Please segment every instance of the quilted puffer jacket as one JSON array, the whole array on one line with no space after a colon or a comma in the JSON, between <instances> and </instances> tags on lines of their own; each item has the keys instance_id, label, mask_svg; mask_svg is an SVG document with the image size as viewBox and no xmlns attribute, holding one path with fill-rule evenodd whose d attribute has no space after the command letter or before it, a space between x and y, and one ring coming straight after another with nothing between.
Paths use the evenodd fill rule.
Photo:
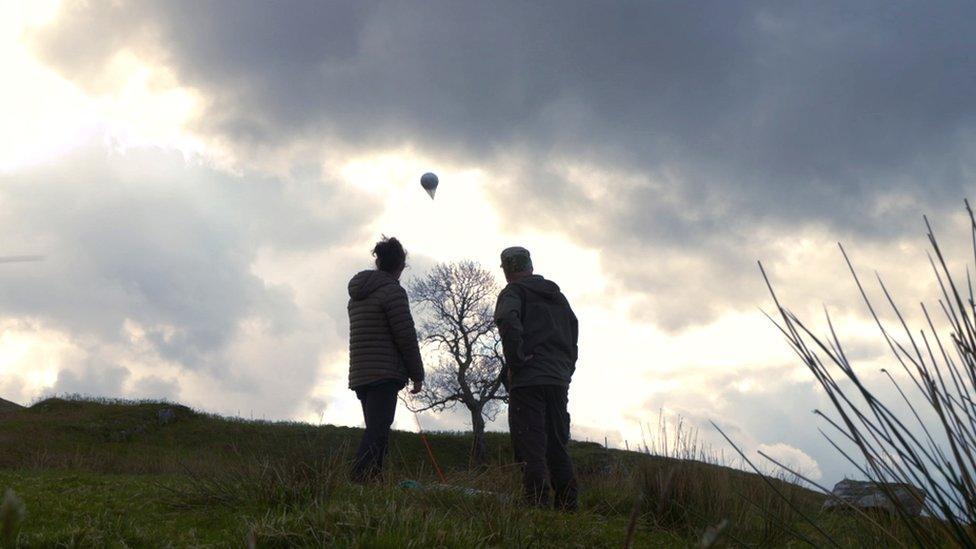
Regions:
<instances>
[{"instance_id":1,"label":"quilted puffer jacket","mask_svg":"<svg viewBox=\"0 0 976 549\"><path fill-rule=\"evenodd\" d=\"M350 298L348 305L350 328L350 354L349 387L353 389L381 381L393 380L405 384L407 380L420 381L424 380L424 372L417 335L406 292L392 275L380 270L358 272L350 281L348 287Z\"/></svg>"}]
</instances>

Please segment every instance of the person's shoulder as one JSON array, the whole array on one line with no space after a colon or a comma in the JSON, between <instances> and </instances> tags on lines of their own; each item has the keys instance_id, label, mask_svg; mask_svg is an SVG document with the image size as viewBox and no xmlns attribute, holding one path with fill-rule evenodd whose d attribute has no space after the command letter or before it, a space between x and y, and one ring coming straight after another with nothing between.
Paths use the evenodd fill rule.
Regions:
<instances>
[{"instance_id":1,"label":"person's shoulder","mask_svg":"<svg viewBox=\"0 0 976 549\"><path fill-rule=\"evenodd\" d=\"M495 313L496 317L502 317L509 311L520 310L523 299L523 291L516 283L509 283L499 294L496 303L496 309Z\"/></svg>"},{"instance_id":2,"label":"person's shoulder","mask_svg":"<svg viewBox=\"0 0 976 549\"><path fill-rule=\"evenodd\" d=\"M384 299L389 300L398 300L407 298L407 291L397 280L392 283L384 286L377 291L380 292Z\"/></svg>"},{"instance_id":3,"label":"person's shoulder","mask_svg":"<svg viewBox=\"0 0 976 549\"><path fill-rule=\"evenodd\" d=\"M510 282L505 285L499 293L498 298L500 300L511 297L520 298L522 294L522 290L516 282Z\"/></svg>"},{"instance_id":4,"label":"person's shoulder","mask_svg":"<svg viewBox=\"0 0 976 549\"><path fill-rule=\"evenodd\" d=\"M355 288L364 285L371 275L373 271L368 270L364 270L356 273L352 276L350 278L347 285L351 288Z\"/></svg>"}]
</instances>

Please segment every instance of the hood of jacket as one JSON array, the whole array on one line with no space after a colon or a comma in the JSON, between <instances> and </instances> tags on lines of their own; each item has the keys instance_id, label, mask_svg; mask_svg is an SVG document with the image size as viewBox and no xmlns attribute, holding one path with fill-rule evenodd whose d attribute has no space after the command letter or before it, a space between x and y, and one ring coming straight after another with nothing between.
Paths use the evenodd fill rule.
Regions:
<instances>
[{"instance_id":1,"label":"hood of jacket","mask_svg":"<svg viewBox=\"0 0 976 549\"><path fill-rule=\"evenodd\" d=\"M550 299L556 296L560 291L559 286L555 283L542 277L541 275L531 275L513 283L527 290L540 295L545 298Z\"/></svg>"},{"instance_id":2,"label":"hood of jacket","mask_svg":"<svg viewBox=\"0 0 976 549\"><path fill-rule=\"evenodd\" d=\"M349 282L348 291L351 299L356 300L363 300L379 289L386 286L399 283L391 274L378 270L368 270L357 273Z\"/></svg>"}]
</instances>

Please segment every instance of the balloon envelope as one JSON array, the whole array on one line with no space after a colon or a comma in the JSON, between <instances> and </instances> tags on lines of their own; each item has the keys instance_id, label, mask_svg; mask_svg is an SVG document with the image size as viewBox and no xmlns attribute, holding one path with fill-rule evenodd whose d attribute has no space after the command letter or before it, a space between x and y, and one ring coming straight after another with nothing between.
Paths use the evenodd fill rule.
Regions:
<instances>
[{"instance_id":1,"label":"balloon envelope","mask_svg":"<svg viewBox=\"0 0 976 549\"><path fill-rule=\"evenodd\" d=\"M428 172L428 173L423 174L420 181L422 186L429 195L433 199L439 182L438 177L433 173Z\"/></svg>"}]
</instances>

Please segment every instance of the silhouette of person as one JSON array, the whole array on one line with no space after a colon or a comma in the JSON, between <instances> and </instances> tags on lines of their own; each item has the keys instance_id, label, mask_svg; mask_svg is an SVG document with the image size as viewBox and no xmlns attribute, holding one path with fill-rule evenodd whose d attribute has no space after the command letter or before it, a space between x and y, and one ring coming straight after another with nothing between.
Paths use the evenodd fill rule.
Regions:
<instances>
[{"instance_id":1,"label":"silhouette of person","mask_svg":"<svg viewBox=\"0 0 976 549\"><path fill-rule=\"evenodd\" d=\"M413 382L412 393L421 392L424 376L424 369L419 349L418 339L406 292L398 280L406 265L406 252L398 239L384 237L373 249L376 269L363 271L355 275L348 284L349 295L348 310L350 330L350 348L349 387L355 391L361 403L366 427L353 464L352 479L358 482L365 482L375 479L382 471L391 426L394 419L398 393L409 380Z\"/></svg>"},{"instance_id":2,"label":"silhouette of person","mask_svg":"<svg viewBox=\"0 0 976 549\"><path fill-rule=\"evenodd\" d=\"M509 394L509 425L516 460L523 463L524 497L529 504L544 506L549 502L549 483L555 494L554 504L557 509L572 510L577 508L578 490L574 467L567 450L570 434L570 416L567 409L569 387L578 355L578 321L567 300L556 284L534 273L530 252L522 247L511 247L501 252L501 265L508 283L498 297L495 316L502 340L505 363L502 373L504 382Z\"/></svg>"}]
</instances>

